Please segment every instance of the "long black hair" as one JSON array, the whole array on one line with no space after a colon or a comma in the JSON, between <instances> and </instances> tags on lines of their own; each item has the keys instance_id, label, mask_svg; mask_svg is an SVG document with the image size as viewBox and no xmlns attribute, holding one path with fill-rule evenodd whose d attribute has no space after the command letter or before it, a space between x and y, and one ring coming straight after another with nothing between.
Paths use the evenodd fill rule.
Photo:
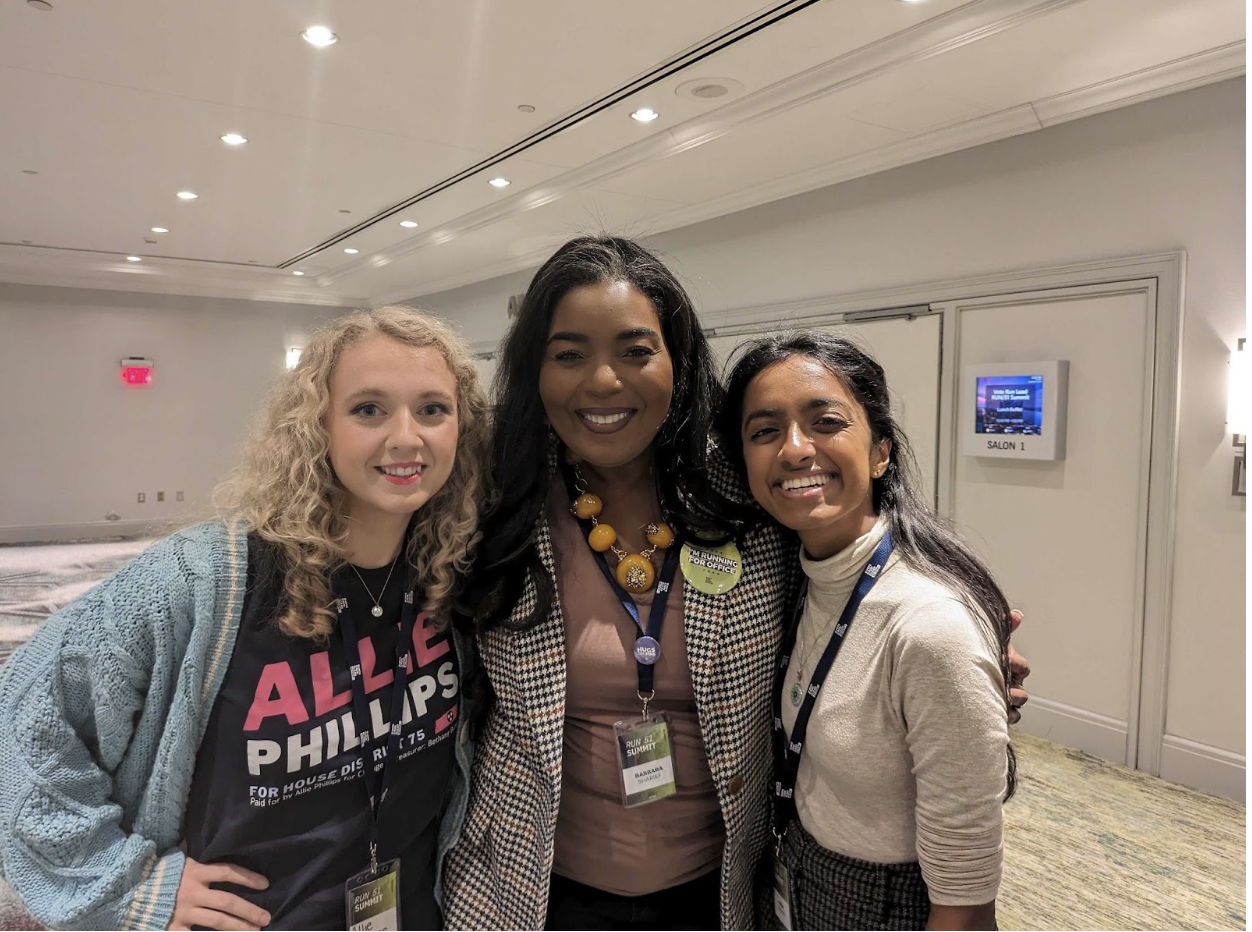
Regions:
<instances>
[{"instance_id":1,"label":"long black hair","mask_svg":"<svg viewBox=\"0 0 1252 932\"><path fill-rule=\"evenodd\" d=\"M537 603L516 628L529 628L546 617L556 596L536 550L536 530L552 478L551 453L553 444L539 391L539 379L555 307L571 290L588 285L625 282L649 299L659 319L663 339L673 362L673 391L667 415L654 441L656 488L666 514L679 536L702 532L722 537L736 533L752 512L724 497L711 486L707 469L708 447L715 415L724 398L712 357L689 296L670 270L654 255L630 239L613 236L585 236L567 242L536 272L521 304L519 315L505 338L494 385L496 407L490 452L492 501L484 518L477 565L469 589L469 605L479 630L509 624L509 616L521 598L528 574L538 589Z\"/></svg>"},{"instance_id":2,"label":"long black hair","mask_svg":"<svg viewBox=\"0 0 1252 932\"><path fill-rule=\"evenodd\" d=\"M874 513L885 517L897 552L911 567L960 594L975 613L989 625L999 647L1001 669L1005 684L1006 716L1010 675L1007 651L1010 634L1010 606L986 564L947 527L915 491L917 467L908 439L892 415L884 369L856 344L821 331L805 331L762 338L746 345L730 376L719 422L728 457L746 477L742 438L743 407L748 387L755 377L769 367L795 357L813 358L831 372L865 410L872 442L890 441L889 462L882 476L871 481ZM1006 801L1013 794L1016 783L1016 761L1012 747L1008 748Z\"/></svg>"}]
</instances>

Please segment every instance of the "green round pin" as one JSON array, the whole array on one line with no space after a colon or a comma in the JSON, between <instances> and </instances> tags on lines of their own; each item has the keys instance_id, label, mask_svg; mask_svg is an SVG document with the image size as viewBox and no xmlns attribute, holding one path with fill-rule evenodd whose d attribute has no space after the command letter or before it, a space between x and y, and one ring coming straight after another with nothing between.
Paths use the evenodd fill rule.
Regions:
<instances>
[{"instance_id":1,"label":"green round pin","mask_svg":"<svg viewBox=\"0 0 1252 932\"><path fill-rule=\"evenodd\" d=\"M731 541L719 546L684 544L680 554L680 563L686 583L707 594L716 595L724 593L734 587L740 580L742 573L742 558L735 543Z\"/></svg>"}]
</instances>

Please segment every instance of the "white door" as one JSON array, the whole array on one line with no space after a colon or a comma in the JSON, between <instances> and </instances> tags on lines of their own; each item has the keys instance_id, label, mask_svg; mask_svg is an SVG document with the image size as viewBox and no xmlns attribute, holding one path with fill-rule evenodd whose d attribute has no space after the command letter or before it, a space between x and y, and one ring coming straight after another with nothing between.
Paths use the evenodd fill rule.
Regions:
<instances>
[{"instance_id":1,"label":"white door","mask_svg":"<svg viewBox=\"0 0 1252 932\"><path fill-rule=\"evenodd\" d=\"M950 495L941 495L961 533L989 563L1010 603L1028 616L1014 643L1032 661L1031 704L1021 728L1121 763L1135 764L1141 679L1154 349L1155 289L1150 282L979 299L943 305L953 373L970 364L1049 360L1069 360L1068 426L1064 461L1017 461L964 455L959 440L943 447L950 459ZM961 423L954 409L944 425ZM948 393L953 404L960 403L959 393Z\"/></svg>"},{"instance_id":2,"label":"white door","mask_svg":"<svg viewBox=\"0 0 1252 932\"><path fill-rule=\"evenodd\" d=\"M883 366L892 400L893 414L909 439L917 462L920 493L931 503L935 501L939 408L941 314L922 314L871 319L852 324L825 323L811 326L851 340L863 348ZM787 332L797 329L797 324L779 331L764 328L760 331L729 336L712 336L709 341L720 369L738 357L733 352L747 340L775 332Z\"/></svg>"}]
</instances>

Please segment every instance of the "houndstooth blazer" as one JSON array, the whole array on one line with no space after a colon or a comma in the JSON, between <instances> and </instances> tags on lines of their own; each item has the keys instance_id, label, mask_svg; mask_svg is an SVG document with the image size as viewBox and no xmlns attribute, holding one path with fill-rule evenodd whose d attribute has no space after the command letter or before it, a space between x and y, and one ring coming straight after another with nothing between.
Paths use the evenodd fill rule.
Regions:
<instances>
[{"instance_id":1,"label":"houndstooth blazer","mask_svg":"<svg viewBox=\"0 0 1252 932\"><path fill-rule=\"evenodd\" d=\"M451 929L543 929L545 921L561 790L566 682L566 651L563 619L558 598L545 621L520 633L497 627L480 638L481 656L499 700L477 747L467 814L461 838L448 857L444 881L445 925ZM726 841L721 872L721 922L725 929L744 929L753 926L753 876L761 854L770 839L768 790L771 777L770 694L784 607L798 577L798 563L779 530L769 522L739 541L744 570L740 582L726 594L709 595L684 585L684 628L698 715L726 829ZM745 494L719 452L709 465L718 489L740 499ZM556 578L548 522L540 518L536 546L546 573ZM538 595L530 581L512 617L519 621L532 610Z\"/></svg>"}]
</instances>

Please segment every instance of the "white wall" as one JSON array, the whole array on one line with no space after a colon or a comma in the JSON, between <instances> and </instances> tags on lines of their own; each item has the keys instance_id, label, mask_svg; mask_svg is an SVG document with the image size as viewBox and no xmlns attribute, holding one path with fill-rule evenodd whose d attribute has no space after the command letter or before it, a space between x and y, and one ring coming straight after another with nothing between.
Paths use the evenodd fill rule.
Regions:
<instances>
[{"instance_id":1,"label":"white wall","mask_svg":"<svg viewBox=\"0 0 1252 932\"><path fill-rule=\"evenodd\" d=\"M0 542L67 538L172 521L207 508L210 491L234 463L238 443L261 404L268 382L285 367L285 347L301 344L311 326L338 313L336 309L241 301L0 284ZM155 361L154 384L145 388L125 387L120 380L119 359L129 356L146 357ZM104 520L110 509L122 517L114 526ZM146 492L147 504L137 504L138 491ZM156 501L158 490L167 492L164 504ZM178 490L185 492L185 502L175 501Z\"/></svg>"},{"instance_id":2,"label":"white wall","mask_svg":"<svg viewBox=\"0 0 1252 932\"><path fill-rule=\"evenodd\" d=\"M1239 79L1036 132L798 196L655 237L650 240L687 282L705 312L1184 248L1188 255L1183 336L1173 619L1166 731L1200 754L1226 752L1226 763L1240 765L1245 749L1245 499L1229 495L1232 454L1224 428L1225 382L1229 352L1245 331L1245 148L1244 81ZM519 274L418 299L418 303L451 318L480 340L504 332L507 295L523 289L528 276ZM1174 753L1163 764L1166 776L1203 783L1186 754Z\"/></svg>"}]
</instances>

